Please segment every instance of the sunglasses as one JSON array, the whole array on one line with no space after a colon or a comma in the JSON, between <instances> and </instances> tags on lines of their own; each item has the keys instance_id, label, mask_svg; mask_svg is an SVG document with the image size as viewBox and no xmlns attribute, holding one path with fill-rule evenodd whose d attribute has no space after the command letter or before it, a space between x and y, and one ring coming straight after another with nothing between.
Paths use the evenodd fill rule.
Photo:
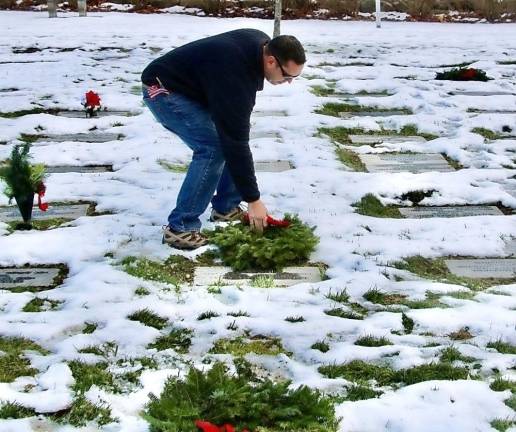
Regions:
<instances>
[{"instance_id":1,"label":"sunglasses","mask_svg":"<svg viewBox=\"0 0 516 432\"><path fill-rule=\"evenodd\" d=\"M300 75L291 75L286 72L283 68L278 58L274 55L272 55L276 61L278 65L279 66L283 77L286 81L290 80L291 81L299 76Z\"/></svg>"}]
</instances>

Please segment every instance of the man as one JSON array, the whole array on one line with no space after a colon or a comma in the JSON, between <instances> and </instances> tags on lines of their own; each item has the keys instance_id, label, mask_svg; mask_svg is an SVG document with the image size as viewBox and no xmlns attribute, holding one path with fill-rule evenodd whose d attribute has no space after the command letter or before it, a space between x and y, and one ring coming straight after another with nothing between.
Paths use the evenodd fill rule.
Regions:
<instances>
[{"instance_id":1,"label":"man","mask_svg":"<svg viewBox=\"0 0 516 432\"><path fill-rule=\"evenodd\" d=\"M251 29L241 29L198 40L175 49L150 63L142 73L143 99L158 122L182 139L193 152L192 161L178 195L175 209L170 213L167 226L164 231L163 242L180 249L193 249L207 244L207 240L200 232L201 224L199 217L212 201L211 221L232 221L241 218L243 210L239 206L242 200L248 202L248 214L252 230L260 232L267 226L267 209L261 200L254 171L253 160L249 145L250 116L255 103L256 92L263 89L264 78L274 85L290 82L300 74L306 61L304 50L299 41L293 36L280 36L271 40L264 32Z\"/></svg>"}]
</instances>

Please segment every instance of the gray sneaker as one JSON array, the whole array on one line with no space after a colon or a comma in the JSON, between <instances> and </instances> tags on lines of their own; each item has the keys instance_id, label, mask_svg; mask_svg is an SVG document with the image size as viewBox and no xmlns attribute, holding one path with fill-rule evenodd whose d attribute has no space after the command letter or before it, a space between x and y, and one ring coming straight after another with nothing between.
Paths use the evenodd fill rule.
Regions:
<instances>
[{"instance_id":1,"label":"gray sneaker","mask_svg":"<svg viewBox=\"0 0 516 432\"><path fill-rule=\"evenodd\" d=\"M210 221L215 222L226 222L241 221L245 212L241 207L237 207L227 213L223 214L218 212L213 208L211 212Z\"/></svg>"},{"instance_id":2,"label":"gray sneaker","mask_svg":"<svg viewBox=\"0 0 516 432\"><path fill-rule=\"evenodd\" d=\"M163 244L167 244L171 247L178 249L185 250L193 250L205 245L208 244L208 240L206 236L197 231L191 231L181 232L175 231L166 226L164 230L162 241Z\"/></svg>"}]
</instances>

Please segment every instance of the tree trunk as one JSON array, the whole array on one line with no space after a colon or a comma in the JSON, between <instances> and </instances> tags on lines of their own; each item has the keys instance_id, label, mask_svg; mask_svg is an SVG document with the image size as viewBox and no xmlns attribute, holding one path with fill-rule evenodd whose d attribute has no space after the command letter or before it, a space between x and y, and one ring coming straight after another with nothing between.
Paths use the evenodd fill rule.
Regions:
<instances>
[{"instance_id":1,"label":"tree trunk","mask_svg":"<svg viewBox=\"0 0 516 432\"><path fill-rule=\"evenodd\" d=\"M87 15L87 1L85 0L78 0L78 6L79 16L83 17Z\"/></svg>"},{"instance_id":2,"label":"tree trunk","mask_svg":"<svg viewBox=\"0 0 516 432\"><path fill-rule=\"evenodd\" d=\"M56 18L57 16L57 0L47 0L48 10L49 14L49 18Z\"/></svg>"},{"instance_id":3,"label":"tree trunk","mask_svg":"<svg viewBox=\"0 0 516 432\"><path fill-rule=\"evenodd\" d=\"M273 37L277 37L281 34L280 27L281 22L282 6L282 0L275 0L275 7L274 24L274 28Z\"/></svg>"}]
</instances>

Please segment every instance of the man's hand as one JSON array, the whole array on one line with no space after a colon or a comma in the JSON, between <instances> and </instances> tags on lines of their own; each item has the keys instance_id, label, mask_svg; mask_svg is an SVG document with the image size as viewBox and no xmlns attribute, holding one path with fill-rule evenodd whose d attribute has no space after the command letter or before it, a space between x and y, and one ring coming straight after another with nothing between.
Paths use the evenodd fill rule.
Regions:
<instances>
[{"instance_id":1,"label":"man's hand","mask_svg":"<svg viewBox=\"0 0 516 432\"><path fill-rule=\"evenodd\" d=\"M267 216L268 212L267 209L261 200L258 200L248 204L248 213L250 226L252 231L262 233L267 226Z\"/></svg>"}]
</instances>

